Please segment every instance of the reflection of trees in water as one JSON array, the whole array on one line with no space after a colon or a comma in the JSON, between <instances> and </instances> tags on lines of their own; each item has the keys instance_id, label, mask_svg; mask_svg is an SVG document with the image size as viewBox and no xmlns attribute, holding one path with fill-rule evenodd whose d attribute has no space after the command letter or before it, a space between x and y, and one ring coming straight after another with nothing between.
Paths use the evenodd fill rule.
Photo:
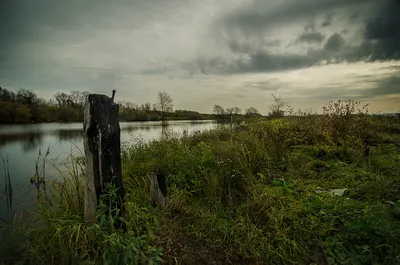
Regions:
<instances>
[{"instance_id":1,"label":"reflection of trees in water","mask_svg":"<svg viewBox=\"0 0 400 265\"><path fill-rule=\"evenodd\" d=\"M161 124L161 138L168 137L172 132L172 128L170 128L169 123L167 121L163 121Z\"/></svg>"},{"instance_id":2,"label":"reflection of trees in water","mask_svg":"<svg viewBox=\"0 0 400 265\"><path fill-rule=\"evenodd\" d=\"M202 121L199 121L193 120L188 123L191 125L196 125L207 124L215 122L213 121L206 120Z\"/></svg>"},{"instance_id":3,"label":"reflection of trees in water","mask_svg":"<svg viewBox=\"0 0 400 265\"><path fill-rule=\"evenodd\" d=\"M57 137L61 141L74 141L82 139L82 130L56 130L56 131L40 133L40 132L29 133L13 134L6 134L0 135L0 148L5 145L9 143L16 142L20 142L22 146L23 151L29 151L39 149L42 144L44 137L49 136L53 136Z\"/></svg>"},{"instance_id":4,"label":"reflection of trees in water","mask_svg":"<svg viewBox=\"0 0 400 265\"><path fill-rule=\"evenodd\" d=\"M133 126L125 127L121 128L121 131L125 131L129 133L135 132L138 131L148 131L146 132L156 129L158 127L159 127L159 125L157 126L152 126L146 125L148 126Z\"/></svg>"},{"instance_id":5,"label":"reflection of trees in water","mask_svg":"<svg viewBox=\"0 0 400 265\"><path fill-rule=\"evenodd\" d=\"M60 141L77 141L83 138L83 134L82 130L58 130L56 134L58 137Z\"/></svg>"},{"instance_id":6,"label":"reflection of trees in water","mask_svg":"<svg viewBox=\"0 0 400 265\"><path fill-rule=\"evenodd\" d=\"M30 151L36 149L41 145L42 141L42 135L39 133L28 133L26 139L23 139L22 144L22 149L25 151Z\"/></svg>"},{"instance_id":7,"label":"reflection of trees in water","mask_svg":"<svg viewBox=\"0 0 400 265\"><path fill-rule=\"evenodd\" d=\"M42 134L35 132L34 133L16 134L4 134L0 135L0 148L8 143L17 142L21 142L23 150L25 151L29 151L34 149L38 147L42 142Z\"/></svg>"},{"instance_id":8,"label":"reflection of trees in water","mask_svg":"<svg viewBox=\"0 0 400 265\"><path fill-rule=\"evenodd\" d=\"M21 143L23 151L29 151L34 150L39 148L43 141L44 137L48 136L52 136L56 137L61 141L71 141L76 142L82 139L83 135L83 130L54 130L56 131L38 132L27 133L7 134L0 134L0 148L10 143L17 142ZM152 130L159 130L160 124L155 125L131 126L121 128L121 131L126 131L130 133L139 131L143 131L148 132Z\"/></svg>"},{"instance_id":9,"label":"reflection of trees in water","mask_svg":"<svg viewBox=\"0 0 400 265\"><path fill-rule=\"evenodd\" d=\"M224 121L216 121L215 124L217 129L224 128L229 128L230 126L230 122Z\"/></svg>"},{"instance_id":10,"label":"reflection of trees in water","mask_svg":"<svg viewBox=\"0 0 400 265\"><path fill-rule=\"evenodd\" d=\"M52 136L57 138L61 141L69 141L76 142L82 140L83 134L83 130L77 129L68 130L64 129L59 129L61 130L39 131L27 133L23 133L9 134L0 134L0 148L9 143L18 142L22 144L23 151L31 151L39 148L46 139L45 136ZM191 126L193 126L210 123L210 121L195 121L180 123L165 121L164 122L150 123L141 123L125 124L121 125L121 131L130 133L130 134L138 132L148 133L152 131L156 133L161 137L166 137L173 134L173 128L177 127L186 129L188 131ZM225 127L227 124L218 124L217 127ZM161 134L159 134L160 128L161 130Z\"/></svg>"}]
</instances>

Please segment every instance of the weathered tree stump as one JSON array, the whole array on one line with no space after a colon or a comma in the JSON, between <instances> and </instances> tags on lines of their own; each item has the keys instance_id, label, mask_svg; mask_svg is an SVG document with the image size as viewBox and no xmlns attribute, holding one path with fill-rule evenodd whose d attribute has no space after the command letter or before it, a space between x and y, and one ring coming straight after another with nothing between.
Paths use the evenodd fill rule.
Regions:
<instances>
[{"instance_id":1,"label":"weathered tree stump","mask_svg":"<svg viewBox=\"0 0 400 265\"><path fill-rule=\"evenodd\" d=\"M164 174L158 173L153 173L150 177L150 188L152 203L157 206L161 207L165 207L165 206L167 202L167 193L166 178Z\"/></svg>"},{"instance_id":2,"label":"weathered tree stump","mask_svg":"<svg viewBox=\"0 0 400 265\"><path fill-rule=\"evenodd\" d=\"M89 94L86 99L84 111L84 120L83 124L84 130L84 145L86 164L85 193L84 212L84 218L90 224L95 223L96 210L101 195L106 193L106 188L109 183L116 188L117 200L111 203L118 208L123 214L124 192L121 169L120 135L119 118L119 106L113 103L113 98L104 95L94 94ZM115 91L112 92L114 97Z\"/></svg>"}]
</instances>

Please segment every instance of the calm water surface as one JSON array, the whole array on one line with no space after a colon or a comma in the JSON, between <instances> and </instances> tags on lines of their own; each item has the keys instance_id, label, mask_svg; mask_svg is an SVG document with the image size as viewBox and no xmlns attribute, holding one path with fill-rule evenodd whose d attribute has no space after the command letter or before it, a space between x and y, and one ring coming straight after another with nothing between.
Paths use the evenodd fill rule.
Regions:
<instances>
[{"instance_id":1,"label":"calm water surface","mask_svg":"<svg viewBox=\"0 0 400 265\"><path fill-rule=\"evenodd\" d=\"M83 152L83 142L82 123L53 123L49 124L7 125L0 125L0 218L7 220L11 214L7 209L7 198L5 190L5 168L2 159L6 160L6 167L8 165L13 191L12 201L14 214L22 208L31 208L28 204L35 200L36 192L35 187L30 184L30 178L34 175L35 169L35 162L40 151L44 155L49 147L49 155L46 160L56 164L62 163L70 153ZM185 131L190 132L208 130L216 128L218 124L213 121L169 121L166 127L161 126L161 122L142 122L120 123L121 131L121 142L128 144L139 137L146 141L150 141L161 137L163 132L174 133L180 135ZM50 178L56 174L55 169L47 165L46 176Z\"/></svg>"}]
</instances>

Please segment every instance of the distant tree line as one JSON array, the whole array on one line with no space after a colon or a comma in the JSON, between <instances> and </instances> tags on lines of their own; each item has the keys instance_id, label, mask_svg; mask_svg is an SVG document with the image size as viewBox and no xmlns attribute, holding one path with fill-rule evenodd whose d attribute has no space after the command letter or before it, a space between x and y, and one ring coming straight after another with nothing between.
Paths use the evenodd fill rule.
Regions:
<instances>
[{"instance_id":1,"label":"distant tree line","mask_svg":"<svg viewBox=\"0 0 400 265\"><path fill-rule=\"evenodd\" d=\"M32 91L25 89L21 89L16 92L11 91L0 87L0 123L19 123L42 122L54 122L59 121L68 122L81 121L83 116L83 106L85 101L85 97L89 92L83 92L75 91L68 93L58 93L54 95L54 99L46 100L40 97Z\"/></svg>"},{"instance_id":2,"label":"distant tree line","mask_svg":"<svg viewBox=\"0 0 400 265\"><path fill-rule=\"evenodd\" d=\"M89 92L73 91L68 93L60 92L56 93L51 99L47 100L40 97L32 91L25 89L20 89L16 92L0 87L0 123L63 122L79 122L83 121L83 111L85 99ZM240 122L245 119L263 117L255 107L250 107L244 110L238 107L227 107L225 108L220 105L215 105L213 109L213 114L205 114L194 111L186 110L173 110L173 98L166 92L161 92L157 94L156 103L147 102L139 105L128 101L123 101L117 102L120 106L120 121L153 121L176 120L202 120L215 119L224 122ZM272 95L273 99L273 103L270 107L270 111L267 116L271 118L278 118L296 115L292 107L284 100L278 96Z\"/></svg>"},{"instance_id":3,"label":"distant tree line","mask_svg":"<svg viewBox=\"0 0 400 265\"><path fill-rule=\"evenodd\" d=\"M217 119L220 120L226 120L228 121L233 119L237 120L239 118L247 118L260 117L262 116L256 108L252 107L251 107L247 109L246 108L243 115L243 110L238 107L231 107L225 108L219 105L215 105L213 111L214 115L216 115Z\"/></svg>"},{"instance_id":4,"label":"distant tree line","mask_svg":"<svg viewBox=\"0 0 400 265\"><path fill-rule=\"evenodd\" d=\"M68 93L60 92L55 94L50 100L46 100L40 97L32 91L25 89L20 89L16 92L0 87L0 123L19 123L62 122L79 122L83 121L83 110L86 96L88 92L73 91ZM173 110L172 98L166 91L158 93L156 104L152 104L148 102L140 105L127 101L117 102L120 106L120 121L150 121L173 120L196 120L215 119L215 115L209 114L203 114L195 111L183 110Z\"/></svg>"}]
</instances>

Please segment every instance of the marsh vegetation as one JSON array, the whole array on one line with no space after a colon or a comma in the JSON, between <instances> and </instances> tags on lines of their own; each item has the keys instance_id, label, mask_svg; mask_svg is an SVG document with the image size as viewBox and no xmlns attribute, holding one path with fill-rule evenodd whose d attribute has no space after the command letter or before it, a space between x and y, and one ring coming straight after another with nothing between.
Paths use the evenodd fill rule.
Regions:
<instances>
[{"instance_id":1,"label":"marsh vegetation","mask_svg":"<svg viewBox=\"0 0 400 265\"><path fill-rule=\"evenodd\" d=\"M367 108L353 100L327 103L323 115L310 112L300 112L287 116L275 111L272 118L252 117L232 127L181 135L172 134L151 142L136 139L122 148L122 167L126 198L126 214L118 217L110 205L100 204L96 225L88 226L83 222L83 192L84 162L81 156L71 156L60 171L59 181L48 182L47 200L43 189L39 188L39 209L32 221L17 217L7 228L0 254L3 263L38 264L304 264L398 264L400 249L399 203L400 179L400 121L398 116L375 116L367 114ZM165 208L153 207L149 199L149 177L154 171L167 175L168 203ZM125 222L126 232L115 228L115 222ZM116 196L113 187L108 187L108 196Z\"/></svg>"}]
</instances>

